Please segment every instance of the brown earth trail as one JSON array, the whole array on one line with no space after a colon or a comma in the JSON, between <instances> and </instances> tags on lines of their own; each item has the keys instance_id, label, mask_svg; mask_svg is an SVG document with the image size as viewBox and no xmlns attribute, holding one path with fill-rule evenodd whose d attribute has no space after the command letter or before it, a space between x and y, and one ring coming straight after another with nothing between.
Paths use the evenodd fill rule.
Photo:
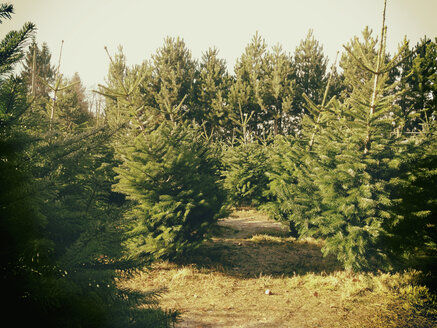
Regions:
<instances>
[{"instance_id":1,"label":"brown earth trail","mask_svg":"<svg viewBox=\"0 0 437 328\"><path fill-rule=\"evenodd\" d=\"M297 240L287 236L287 230L279 223L271 220L261 213L249 210L234 212L230 217L220 221L212 239L199 248L193 256L182 263L159 262L148 270L139 271L135 276L120 282L123 286L137 290L148 290L156 288L166 288L165 292L160 299L160 307L170 309L178 309L181 313L181 320L175 327L203 328L211 327L298 327L433 327L431 319L418 315L412 308L408 309L404 300L392 293L392 285L405 277L386 275L377 276L344 272L334 257L323 257L321 252L322 242L314 240Z\"/></svg>"}]
</instances>

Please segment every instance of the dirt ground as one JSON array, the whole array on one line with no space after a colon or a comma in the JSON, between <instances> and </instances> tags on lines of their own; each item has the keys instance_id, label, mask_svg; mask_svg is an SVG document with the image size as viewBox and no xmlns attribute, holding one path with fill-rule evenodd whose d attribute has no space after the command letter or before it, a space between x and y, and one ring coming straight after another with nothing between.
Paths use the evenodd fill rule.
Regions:
<instances>
[{"instance_id":1,"label":"dirt ground","mask_svg":"<svg viewBox=\"0 0 437 328\"><path fill-rule=\"evenodd\" d=\"M433 327L433 322L419 314L393 292L392 286L398 277L388 275L374 276L344 272L335 258L322 256L321 243L315 240L297 240L287 236L287 230L280 223L272 221L261 213L253 211L239 211L220 221L212 239L204 244L193 256L180 263L159 262L150 269L142 271L122 284L126 287L138 290L161 288L166 290L160 299L160 307L167 309L178 309L181 313L180 322L175 326L179 328L240 327L298 327Z\"/></svg>"}]
</instances>

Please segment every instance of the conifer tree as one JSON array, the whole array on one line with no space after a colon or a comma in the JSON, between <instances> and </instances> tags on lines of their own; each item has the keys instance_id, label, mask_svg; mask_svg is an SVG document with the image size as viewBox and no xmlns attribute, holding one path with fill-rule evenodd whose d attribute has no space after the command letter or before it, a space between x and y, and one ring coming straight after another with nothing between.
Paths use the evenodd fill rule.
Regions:
<instances>
[{"instance_id":1,"label":"conifer tree","mask_svg":"<svg viewBox=\"0 0 437 328\"><path fill-rule=\"evenodd\" d=\"M277 45L267 54L266 81L263 104L267 109L267 116L264 124L268 124L273 125L272 130L274 137L278 134L289 134L295 125L296 119L296 114L292 106L295 93L295 89L294 70L291 56L287 55L283 50L281 46Z\"/></svg>"},{"instance_id":2,"label":"conifer tree","mask_svg":"<svg viewBox=\"0 0 437 328\"><path fill-rule=\"evenodd\" d=\"M304 94L317 104L321 103L327 80L326 72L327 66L327 59L323 53L323 48L314 37L312 29L311 31L310 29L304 41L303 39L295 50L294 57L294 62L296 78L296 94L293 105L295 109L299 114L306 113L306 102L301 94Z\"/></svg>"},{"instance_id":3,"label":"conifer tree","mask_svg":"<svg viewBox=\"0 0 437 328\"><path fill-rule=\"evenodd\" d=\"M268 200L262 207L275 219L287 223L291 234L295 237L309 235L319 237L318 228L314 223L314 218L320 217L322 200L317 186L314 181L314 175L318 173L314 171L315 164L319 162L314 151L319 133L333 118L333 113L327 110L331 105L334 99L329 102L327 100L335 72L336 61L334 61L325 89L322 103L318 107L303 93L303 97L307 103L307 110L310 114L304 115L301 121L299 134L291 134L287 136L277 136L269 149L269 162L266 174L269 179L269 187L265 194Z\"/></svg>"},{"instance_id":4,"label":"conifer tree","mask_svg":"<svg viewBox=\"0 0 437 328\"><path fill-rule=\"evenodd\" d=\"M135 257L160 258L174 258L182 255L203 241L208 231L209 226L215 221L222 205L223 199L223 194L218 183L217 168L216 160L211 155L203 138L196 128L165 121L155 130L151 131L146 136L138 135L129 147L121 150L126 160L116 169L119 181L114 190L127 194L128 199L134 201L134 206L128 214L131 222L129 238L126 243L131 255Z\"/></svg>"},{"instance_id":5,"label":"conifer tree","mask_svg":"<svg viewBox=\"0 0 437 328\"><path fill-rule=\"evenodd\" d=\"M264 40L257 32L245 49L245 51L237 62L234 69L236 75L234 84L230 88L229 94L230 118L235 121L240 121L240 110L252 117L251 121L247 125L247 129L249 133L260 134L258 130L258 125L263 123L266 110L263 101L263 95L265 80L265 71L267 46Z\"/></svg>"},{"instance_id":6,"label":"conifer tree","mask_svg":"<svg viewBox=\"0 0 437 328\"><path fill-rule=\"evenodd\" d=\"M58 124L62 124L69 132L76 128L87 124L91 125L94 117L89 110L89 105L85 95L85 89L82 83L79 75L76 72L73 77L65 80L64 85L71 85L71 88L62 90L57 96L57 109L56 117L58 120Z\"/></svg>"},{"instance_id":7,"label":"conifer tree","mask_svg":"<svg viewBox=\"0 0 437 328\"><path fill-rule=\"evenodd\" d=\"M201 119L201 114L198 109L196 97L197 93L195 81L197 77L196 63L192 58L191 50L188 50L183 39L167 37L164 41L164 45L157 50L156 54L152 56L153 68L152 79L149 87L148 85L144 92L154 96L153 102L148 105L159 110L166 115L166 119L173 119L169 113L183 101L182 109L187 120L195 119L199 123Z\"/></svg>"},{"instance_id":8,"label":"conifer tree","mask_svg":"<svg viewBox=\"0 0 437 328\"><path fill-rule=\"evenodd\" d=\"M37 98L41 97L48 98L50 90L47 85L54 82L55 74L55 67L51 63L51 54L47 44L43 43L40 49L35 39L33 39L32 42L27 51L23 63L23 70L21 75L26 81L31 95Z\"/></svg>"},{"instance_id":9,"label":"conifer tree","mask_svg":"<svg viewBox=\"0 0 437 328\"><path fill-rule=\"evenodd\" d=\"M265 145L260 145L250 132L248 128L249 123L253 114L249 115L245 115L240 107L240 121L233 121L238 127L240 137L227 144L222 144L222 174L224 177L224 186L227 192L228 201L231 205L239 207L242 206L258 206L262 204L264 200L264 192L267 187L267 178L265 174L266 170L267 156Z\"/></svg>"},{"instance_id":10,"label":"conifer tree","mask_svg":"<svg viewBox=\"0 0 437 328\"><path fill-rule=\"evenodd\" d=\"M156 124L147 120L143 120L139 113L145 106L135 95L144 77L121 80L122 76L116 77L118 89L102 86L102 93L116 102L114 108L123 113L125 118L129 120L126 126L123 146L116 142L115 149L122 162L116 169L118 182L113 189L126 195L131 202L132 208L126 215L129 230L125 244L131 257L138 259L176 258L195 247L205 238L209 227L215 221L224 201L224 197L217 172L217 160L198 127L187 123L183 113L183 100L173 108L169 102L154 111L163 114L161 121Z\"/></svg>"},{"instance_id":11,"label":"conifer tree","mask_svg":"<svg viewBox=\"0 0 437 328\"><path fill-rule=\"evenodd\" d=\"M401 55L407 44L390 60L385 53L385 40L386 34L384 5L383 24L378 49L372 49L377 43L369 47L367 42L355 42L352 48L346 46L350 65L345 73L349 94L342 103L334 99L326 104L317 105L306 96L307 109L312 114L304 116L302 134L300 138L278 144L277 163L270 175L273 179L270 185L274 195L283 202L273 203L273 212L295 223L300 234L306 236L319 236L325 239L324 254L335 254L347 269L358 270L376 268L391 268L413 249L420 250L426 249L426 242L433 244L436 236L424 227L433 228L432 219L435 215L435 196L433 192L425 188L424 193L419 191L425 176L431 180L436 177L432 168L434 155L427 145L434 144L435 136L431 123L421 133L419 139L402 133L402 116L394 101L400 95L395 92L396 84L392 83L392 70L404 60Z\"/></svg>"},{"instance_id":12,"label":"conifer tree","mask_svg":"<svg viewBox=\"0 0 437 328\"><path fill-rule=\"evenodd\" d=\"M397 71L399 83L396 89L402 91L397 101L402 111L404 124L404 128L408 131L413 132L417 132L421 130L421 125L426 124L433 116L437 107L437 90L435 85L437 50L436 40L433 41L425 37L421 42L411 49L405 46L403 56L405 59L399 66Z\"/></svg>"},{"instance_id":13,"label":"conifer tree","mask_svg":"<svg viewBox=\"0 0 437 328\"><path fill-rule=\"evenodd\" d=\"M392 211L401 199L394 198L392 192L396 178L400 173L399 169L406 151L404 138L395 131L399 128L399 108L393 105L394 100L393 85L389 83L389 72L400 62L400 55L395 56L391 61L386 61L385 50L386 29L384 7L383 24L378 50L366 52L359 43L355 43L359 55L354 54L350 48L345 48L362 71L351 75L345 75L353 87L350 96L337 112L340 116L340 120L332 121L326 129L322 130L318 138L323 147L319 147L317 154L320 164L315 167L314 182L322 199L321 216L313 220L322 235L326 237L324 253L335 253L348 269L366 269L376 265L381 267L385 265L390 266L388 255L389 251L382 241L386 239L399 219Z\"/></svg>"},{"instance_id":14,"label":"conifer tree","mask_svg":"<svg viewBox=\"0 0 437 328\"><path fill-rule=\"evenodd\" d=\"M161 311L150 310L143 312L133 309L134 300L146 299L150 302L150 295L133 295L116 288L114 278L115 266L101 270L88 270L90 265L103 264L95 255L108 254L108 244L91 244L92 237L98 236L103 241L103 227L107 228L108 221L114 224L114 217L103 219L109 212L103 204L110 185L105 180L111 177L111 169L102 163L111 158L97 147L101 142L85 140L93 135L103 136L97 131L88 131L84 134L56 139L50 137L54 134L63 135L58 129L59 125L53 125L53 130L47 135L47 121L39 119L28 100L28 81L10 74L15 65L23 56L23 47L35 29L33 24L28 23L19 31L10 31L0 43L0 172L2 188L0 192L1 244L0 275L4 288L2 295L5 313L4 320L12 322L19 327L38 325L46 327L74 326L81 327L125 327L141 324L156 327L168 327L171 321L168 314ZM0 5L0 19L9 18L13 12L13 5ZM33 99L44 95L34 95Z\"/></svg>"},{"instance_id":15,"label":"conifer tree","mask_svg":"<svg viewBox=\"0 0 437 328\"><path fill-rule=\"evenodd\" d=\"M198 100L202 117L201 121L205 126L207 133L219 136L227 135L231 129L227 103L228 91L231 81L230 77L227 72L225 60L218 58L218 49L212 48L203 54L199 69L199 78L198 87L199 93Z\"/></svg>"},{"instance_id":16,"label":"conifer tree","mask_svg":"<svg viewBox=\"0 0 437 328\"><path fill-rule=\"evenodd\" d=\"M51 242L41 236L40 229L44 227L45 219L41 213L30 173L31 169L26 161L26 152L34 140L23 123L23 116L28 108L25 85L22 80L11 74L13 68L23 56L23 47L34 32L35 26L31 23L27 23L18 31L10 31L0 42L0 175L1 179L0 202L1 245L0 258L0 278L4 289L2 295L6 320L12 320L10 316L18 311L26 316L32 316L34 311L40 309L35 299L39 297L44 300L44 294L36 292L38 284L42 282L38 275L49 262L47 256L51 250ZM1 4L0 9L0 24L4 18L10 19L13 12L13 5ZM21 324L21 320L14 319L14 324Z\"/></svg>"}]
</instances>

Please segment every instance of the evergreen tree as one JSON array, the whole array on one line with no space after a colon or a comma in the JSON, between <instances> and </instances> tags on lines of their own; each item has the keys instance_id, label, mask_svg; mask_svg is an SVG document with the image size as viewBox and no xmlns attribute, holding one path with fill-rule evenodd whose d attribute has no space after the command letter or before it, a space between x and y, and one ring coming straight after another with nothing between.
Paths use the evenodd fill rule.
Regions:
<instances>
[{"instance_id":1,"label":"evergreen tree","mask_svg":"<svg viewBox=\"0 0 437 328\"><path fill-rule=\"evenodd\" d=\"M214 134L218 136L223 136L227 134L231 128L228 112L227 100L229 87L231 80L227 72L225 61L218 58L218 50L213 48L204 53L200 64L198 88L199 92L198 100L202 116L201 122L205 125L206 130L208 134Z\"/></svg>"},{"instance_id":2,"label":"evergreen tree","mask_svg":"<svg viewBox=\"0 0 437 328\"><path fill-rule=\"evenodd\" d=\"M165 114L166 119L174 120L172 111L183 102L182 108L183 114L187 120L195 119L198 123L202 119L202 115L199 111L197 105L197 90L195 82L197 79L197 74L196 63L192 58L191 52L187 48L183 39L167 37L164 41L164 45L157 50L156 54L152 56L153 66L152 80L145 90L154 97L153 102L148 105L158 109Z\"/></svg>"},{"instance_id":3,"label":"evergreen tree","mask_svg":"<svg viewBox=\"0 0 437 328\"><path fill-rule=\"evenodd\" d=\"M289 134L295 126L296 120L296 115L292 106L295 93L294 69L291 56L284 53L280 45L273 47L272 52L267 54L266 83L263 102L267 109L266 125L269 124L274 126L271 128L273 135L282 134Z\"/></svg>"},{"instance_id":4,"label":"evergreen tree","mask_svg":"<svg viewBox=\"0 0 437 328\"><path fill-rule=\"evenodd\" d=\"M328 60L323 53L323 48L313 36L313 31L310 29L304 41L303 39L295 50L294 57L294 62L296 78L296 95L294 99L293 107L298 114L308 113L306 109L306 102L302 95L304 94L317 104L321 104L327 79L326 70Z\"/></svg>"},{"instance_id":5,"label":"evergreen tree","mask_svg":"<svg viewBox=\"0 0 437 328\"><path fill-rule=\"evenodd\" d=\"M270 188L277 201L271 205L273 213L289 221L291 228L295 223L300 234L304 236L317 236L325 239L323 254L335 254L347 269L358 270L376 268L392 268L404 257L411 257L412 250L423 251L435 243L433 218L435 218L435 193L423 185L425 177L431 181L435 178L434 153L428 147L436 142L433 122L416 137L402 133L403 129L401 110L394 102L400 96L395 91L396 86L393 82L393 69L403 62L402 54L407 45L391 60L385 56L385 9L379 49L374 49L376 42L354 42L353 48L345 47L350 57L343 57L343 63L349 63L345 72L345 79L348 84L348 95L342 103L334 99L325 105L325 100L319 105L315 105L308 97L304 97L311 115L304 115L301 137L277 142L276 162L270 174Z\"/></svg>"},{"instance_id":6,"label":"evergreen tree","mask_svg":"<svg viewBox=\"0 0 437 328\"><path fill-rule=\"evenodd\" d=\"M26 81L31 95L37 98L43 97L48 99L50 91L47 85L54 82L55 74L55 67L51 65L51 54L47 44L43 43L40 49L35 39L34 38L26 53L23 63L23 69L21 75Z\"/></svg>"},{"instance_id":7,"label":"evergreen tree","mask_svg":"<svg viewBox=\"0 0 437 328\"><path fill-rule=\"evenodd\" d=\"M263 123L266 113L266 109L263 103L263 93L265 81L265 64L267 47L265 42L257 32L252 39L250 44L245 48L245 52L237 62L234 69L235 73L235 82L230 88L229 94L230 118L235 121L240 120L240 111L252 117L251 121L247 125L247 132L255 134L261 134L257 126Z\"/></svg>"},{"instance_id":8,"label":"evergreen tree","mask_svg":"<svg viewBox=\"0 0 437 328\"><path fill-rule=\"evenodd\" d=\"M125 244L133 258L140 259L172 258L180 256L199 244L206 236L209 226L215 221L224 201L224 197L217 172L217 159L211 152L209 146L197 127L186 123L183 118L182 102L174 108L162 107L156 110L164 114L162 122L156 124L142 120L139 116L138 105L135 91L144 81L138 77L132 85L129 79L122 80L122 75L116 78L119 88L115 90L108 87L102 87L104 95L116 101L114 108L123 113L126 118L131 120L126 127L126 136L123 144L115 143L115 149L122 163L116 168L118 183L114 186L115 190L126 195L131 202L132 208L126 215L129 233Z\"/></svg>"},{"instance_id":9,"label":"evergreen tree","mask_svg":"<svg viewBox=\"0 0 437 328\"><path fill-rule=\"evenodd\" d=\"M66 79L63 85L71 85L71 88L63 89L57 96L56 102L57 110L56 116L58 120L58 124L61 123L67 130L71 131L77 127L92 123L94 118L89 109L89 105L85 95L85 88L82 83L79 74L75 73L72 79Z\"/></svg>"},{"instance_id":10,"label":"evergreen tree","mask_svg":"<svg viewBox=\"0 0 437 328\"><path fill-rule=\"evenodd\" d=\"M223 200L223 194L218 183L216 160L211 155L203 138L197 129L165 121L156 129L145 136L140 134L129 147L121 150L126 160L116 169L119 181L114 190L125 193L134 203L132 210L128 213L131 231L127 244L132 256L136 257L157 258L174 258L182 255L203 241L208 231L209 226L214 223L221 208Z\"/></svg>"},{"instance_id":11,"label":"evergreen tree","mask_svg":"<svg viewBox=\"0 0 437 328\"><path fill-rule=\"evenodd\" d=\"M28 87L22 78L10 75L13 65L23 57L23 46L36 27L28 22L20 31L10 31L0 44L0 159L1 185L6 187L0 190L1 244L0 278L5 288L2 294L6 320L19 327L38 325L49 327L71 326L80 327L124 327L140 325L154 327L168 327L171 321L170 314L160 310L151 309L144 311L137 310L138 301L155 301L153 292L146 295L134 294L118 289L114 282L115 269L127 268L117 261L117 240L120 246L120 232L115 225L116 210L106 208L105 199L111 184L111 167L104 164L111 159L110 152L101 149L101 131L88 131L83 135L63 137L55 125L49 134L43 133L48 128L44 121L38 121L39 116L31 110L27 95ZM13 11L12 5L0 5L0 18L10 18ZM102 254L112 256L115 262L106 263L99 258ZM111 227L113 231L109 234L102 232ZM63 138L52 138L53 134L61 135ZM107 241L110 236L115 243ZM98 138L90 140L96 134Z\"/></svg>"},{"instance_id":12,"label":"evergreen tree","mask_svg":"<svg viewBox=\"0 0 437 328\"><path fill-rule=\"evenodd\" d=\"M258 143L249 130L248 126L253 114L249 115L244 115L240 108L240 121L233 121L238 127L237 133L240 137L228 144L222 143L222 158L221 156L222 165L221 170L224 177L224 186L227 192L228 202L234 206L259 206L264 200L264 192L267 187L267 178L265 174L266 170L267 156L266 147Z\"/></svg>"},{"instance_id":13,"label":"evergreen tree","mask_svg":"<svg viewBox=\"0 0 437 328\"><path fill-rule=\"evenodd\" d=\"M45 224L45 220L40 211L36 194L35 185L31 182L30 169L27 162L26 152L34 140L23 123L23 115L28 108L26 96L26 89L22 80L10 74L14 66L23 56L23 47L35 30L35 26L31 23L26 23L21 30L9 32L0 42L0 169L1 175L0 206L1 228L0 275L2 284L4 288L2 295L5 313L10 316L18 311L26 316L33 316L35 312L42 309L38 305L38 298L48 300L48 294L38 293L37 286L43 281L37 275L43 273L54 274L48 265L48 255L52 249L50 241L42 237L40 233ZM0 18L10 19L13 12L13 5L1 4L0 9ZM16 317L13 324L20 324ZM46 283L38 290L44 290Z\"/></svg>"},{"instance_id":14,"label":"evergreen tree","mask_svg":"<svg viewBox=\"0 0 437 328\"><path fill-rule=\"evenodd\" d=\"M262 206L275 219L287 223L291 234L296 237L300 235L304 236L309 235L319 238L318 228L313 220L321 216L321 209L322 199L317 186L314 181L314 175L318 173L314 172L315 164L319 162L314 149L320 132L333 118L334 113L325 109L332 106L333 99L327 103L327 98L335 76L335 68L336 62L333 63L324 93L324 97L320 106L316 106L304 93L303 97L307 103L307 110L311 115L304 115L301 121L299 134L284 136L277 135L268 151L269 162L266 174L269 179L269 187L265 193L268 201ZM327 156L322 159L326 162Z\"/></svg>"},{"instance_id":15,"label":"evergreen tree","mask_svg":"<svg viewBox=\"0 0 437 328\"><path fill-rule=\"evenodd\" d=\"M228 200L230 204L237 207L258 206L264 202L264 192L267 187L268 180L265 174L267 167L267 157L265 147L254 141L249 143L238 143L235 145L224 145L222 159L223 164L222 173L224 177L224 186L228 194Z\"/></svg>"},{"instance_id":16,"label":"evergreen tree","mask_svg":"<svg viewBox=\"0 0 437 328\"><path fill-rule=\"evenodd\" d=\"M404 128L408 131L413 132L421 131L421 124L427 124L431 118L435 115L435 109L437 106L437 95L435 83L437 68L435 64L437 59L437 50L436 41L429 40L425 37L421 42L411 49L408 47L404 47L403 57L405 58L399 66L397 71L399 82L397 89L402 91L397 101L402 111Z\"/></svg>"}]
</instances>

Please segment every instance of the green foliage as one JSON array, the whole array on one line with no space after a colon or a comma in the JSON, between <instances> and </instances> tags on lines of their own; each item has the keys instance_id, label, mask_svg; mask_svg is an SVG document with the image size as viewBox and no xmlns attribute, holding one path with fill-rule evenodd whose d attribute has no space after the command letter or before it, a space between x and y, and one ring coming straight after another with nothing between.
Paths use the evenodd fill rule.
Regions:
<instances>
[{"instance_id":1,"label":"green foliage","mask_svg":"<svg viewBox=\"0 0 437 328\"><path fill-rule=\"evenodd\" d=\"M130 257L169 258L181 256L204 240L211 224L215 222L221 209L224 198L217 174L217 161L209 149L199 130L194 127L164 121L156 130L150 131L147 135L139 134L129 146L119 150L125 160L116 170L119 181L115 186L116 191L126 194L128 198L133 201L133 208L128 212L129 222L129 237L126 242Z\"/></svg>"},{"instance_id":2,"label":"green foliage","mask_svg":"<svg viewBox=\"0 0 437 328\"><path fill-rule=\"evenodd\" d=\"M397 88L400 92L400 97L396 100L401 109L403 128L408 131L415 132L420 131L422 124L427 124L431 118L435 115L435 110L437 107L437 91L435 82L436 78L437 42L424 38L421 42L411 49L405 46L402 54L405 59L402 61L397 69L397 73L399 81Z\"/></svg>"},{"instance_id":3,"label":"green foliage","mask_svg":"<svg viewBox=\"0 0 437 328\"><path fill-rule=\"evenodd\" d=\"M384 41L375 50L376 42L372 42L366 29L365 42L354 41L353 48L346 47L348 54L341 59L345 69L345 81L349 83L345 100L341 102L334 99L325 105L325 100L318 106L304 95L309 113L303 118L301 135L297 138L277 138L273 148L272 161L269 173L271 202L266 206L275 217L290 222L291 230L295 225L300 235L322 237L325 241L323 249L324 254L335 254L348 270L390 269L400 264L412 265L414 257L434 256L435 248L435 192L430 189L435 176L435 153L430 147L435 147L435 123L423 125L419 135L405 134L401 108L393 104L399 96L392 81L391 71L404 60L399 54L390 60L386 58ZM385 29L380 39L384 40Z\"/></svg>"},{"instance_id":4,"label":"green foliage","mask_svg":"<svg viewBox=\"0 0 437 328\"><path fill-rule=\"evenodd\" d=\"M168 37L164 41L163 47L159 48L153 58L153 71L150 83L146 88L146 92L153 95L153 102L148 105L158 109L164 114L166 119L172 120L176 120L174 110L180 103L184 102L183 108L185 118L189 120L194 119L199 122L201 118L196 105L196 90L195 81L198 74L195 61L192 58L191 51L187 49L184 41L179 38L172 38ZM181 110L178 115L183 113Z\"/></svg>"},{"instance_id":5,"label":"green foliage","mask_svg":"<svg viewBox=\"0 0 437 328\"><path fill-rule=\"evenodd\" d=\"M310 29L306 37L295 50L294 57L294 63L295 69L297 90L293 105L297 114L307 113L306 108L306 102L302 95L305 94L316 103L320 104L322 101L324 91L327 80L326 67L327 69L327 59L323 53L323 48L313 36L313 31Z\"/></svg>"},{"instance_id":6,"label":"green foliage","mask_svg":"<svg viewBox=\"0 0 437 328\"><path fill-rule=\"evenodd\" d=\"M291 57L285 53L279 45L274 47L272 53L268 52L266 42L256 33L235 66L235 82L230 86L229 93L230 120L237 121L241 111L251 116L251 120L247 122L247 131L259 136L264 136L268 134L289 133L294 127L293 117L295 113L292 104L295 91L293 76L294 72Z\"/></svg>"},{"instance_id":7,"label":"green foliage","mask_svg":"<svg viewBox=\"0 0 437 328\"><path fill-rule=\"evenodd\" d=\"M49 98L50 88L46 85L54 82L55 74L55 67L51 65L51 54L47 44L43 42L41 49L34 38L25 55L23 62L23 68L21 75L26 81L26 82L29 87L29 94L38 98Z\"/></svg>"},{"instance_id":8,"label":"green foliage","mask_svg":"<svg viewBox=\"0 0 437 328\"><path fill-rule=\"evenodd\" d=\"M21 31L8 33L0 47L0 184L0 229L1 233L0 272L5 320L19 327L38 325L46 327L168 327L177 318L177 312L165 312L155 306L160 290L142 294L119 289L114 278L123 270L134 269L136 264L123 258L121 243L123 232L121 228L124 208L112 203L111 185L115 174L111 168L118 163L114 160L113 151L107 141L114 133L106 128L91 128L93 122L80 83L76 83L76 87L58 94L58 105L55 120L48 122L46 92L32 92L31 79L12 76L8 73L23 55L23 44L32 34L34 27L29 22ZM8 18L13 6L2 5L0 9L8 12L0 12L0 16ZM137 308L139 303L151 306L143 311ZM40 77L48 85L50 78L48 74ZM30 104L28 90L32 96Z\"/></svg>"},{"instance_id":9,"label":"green foliage","mask_svg":"<svg viewBox=\"0 0 437 328\"><path fill-rule=\"evenodd\" d=\"M266 147L254 142L246 143L242 143L235 145L223 145L222 166L223 164L222 173L224 177L224 186L228 195L228 201L235 206L258 206L264 202L264 192L267 187L268 180L265 174L267 170L267 160Z\"/></svg>"},{"instance_id":10,"label":"green foliage","mask_svg":"<svg viewBox=\"0 0 437 328\"><path fill-rule=\"evenodd\" d=\"M207 134L219 137L225 137L232 129L232 123L229 117L229 110L226 105L231 79L227 72L225 61L218 58L218 49L212 48L203 54L199 69L198 98L198 102L201 109L202 116L200 119L200 123L204 124Z\"/></svg>"}]
</instances>

